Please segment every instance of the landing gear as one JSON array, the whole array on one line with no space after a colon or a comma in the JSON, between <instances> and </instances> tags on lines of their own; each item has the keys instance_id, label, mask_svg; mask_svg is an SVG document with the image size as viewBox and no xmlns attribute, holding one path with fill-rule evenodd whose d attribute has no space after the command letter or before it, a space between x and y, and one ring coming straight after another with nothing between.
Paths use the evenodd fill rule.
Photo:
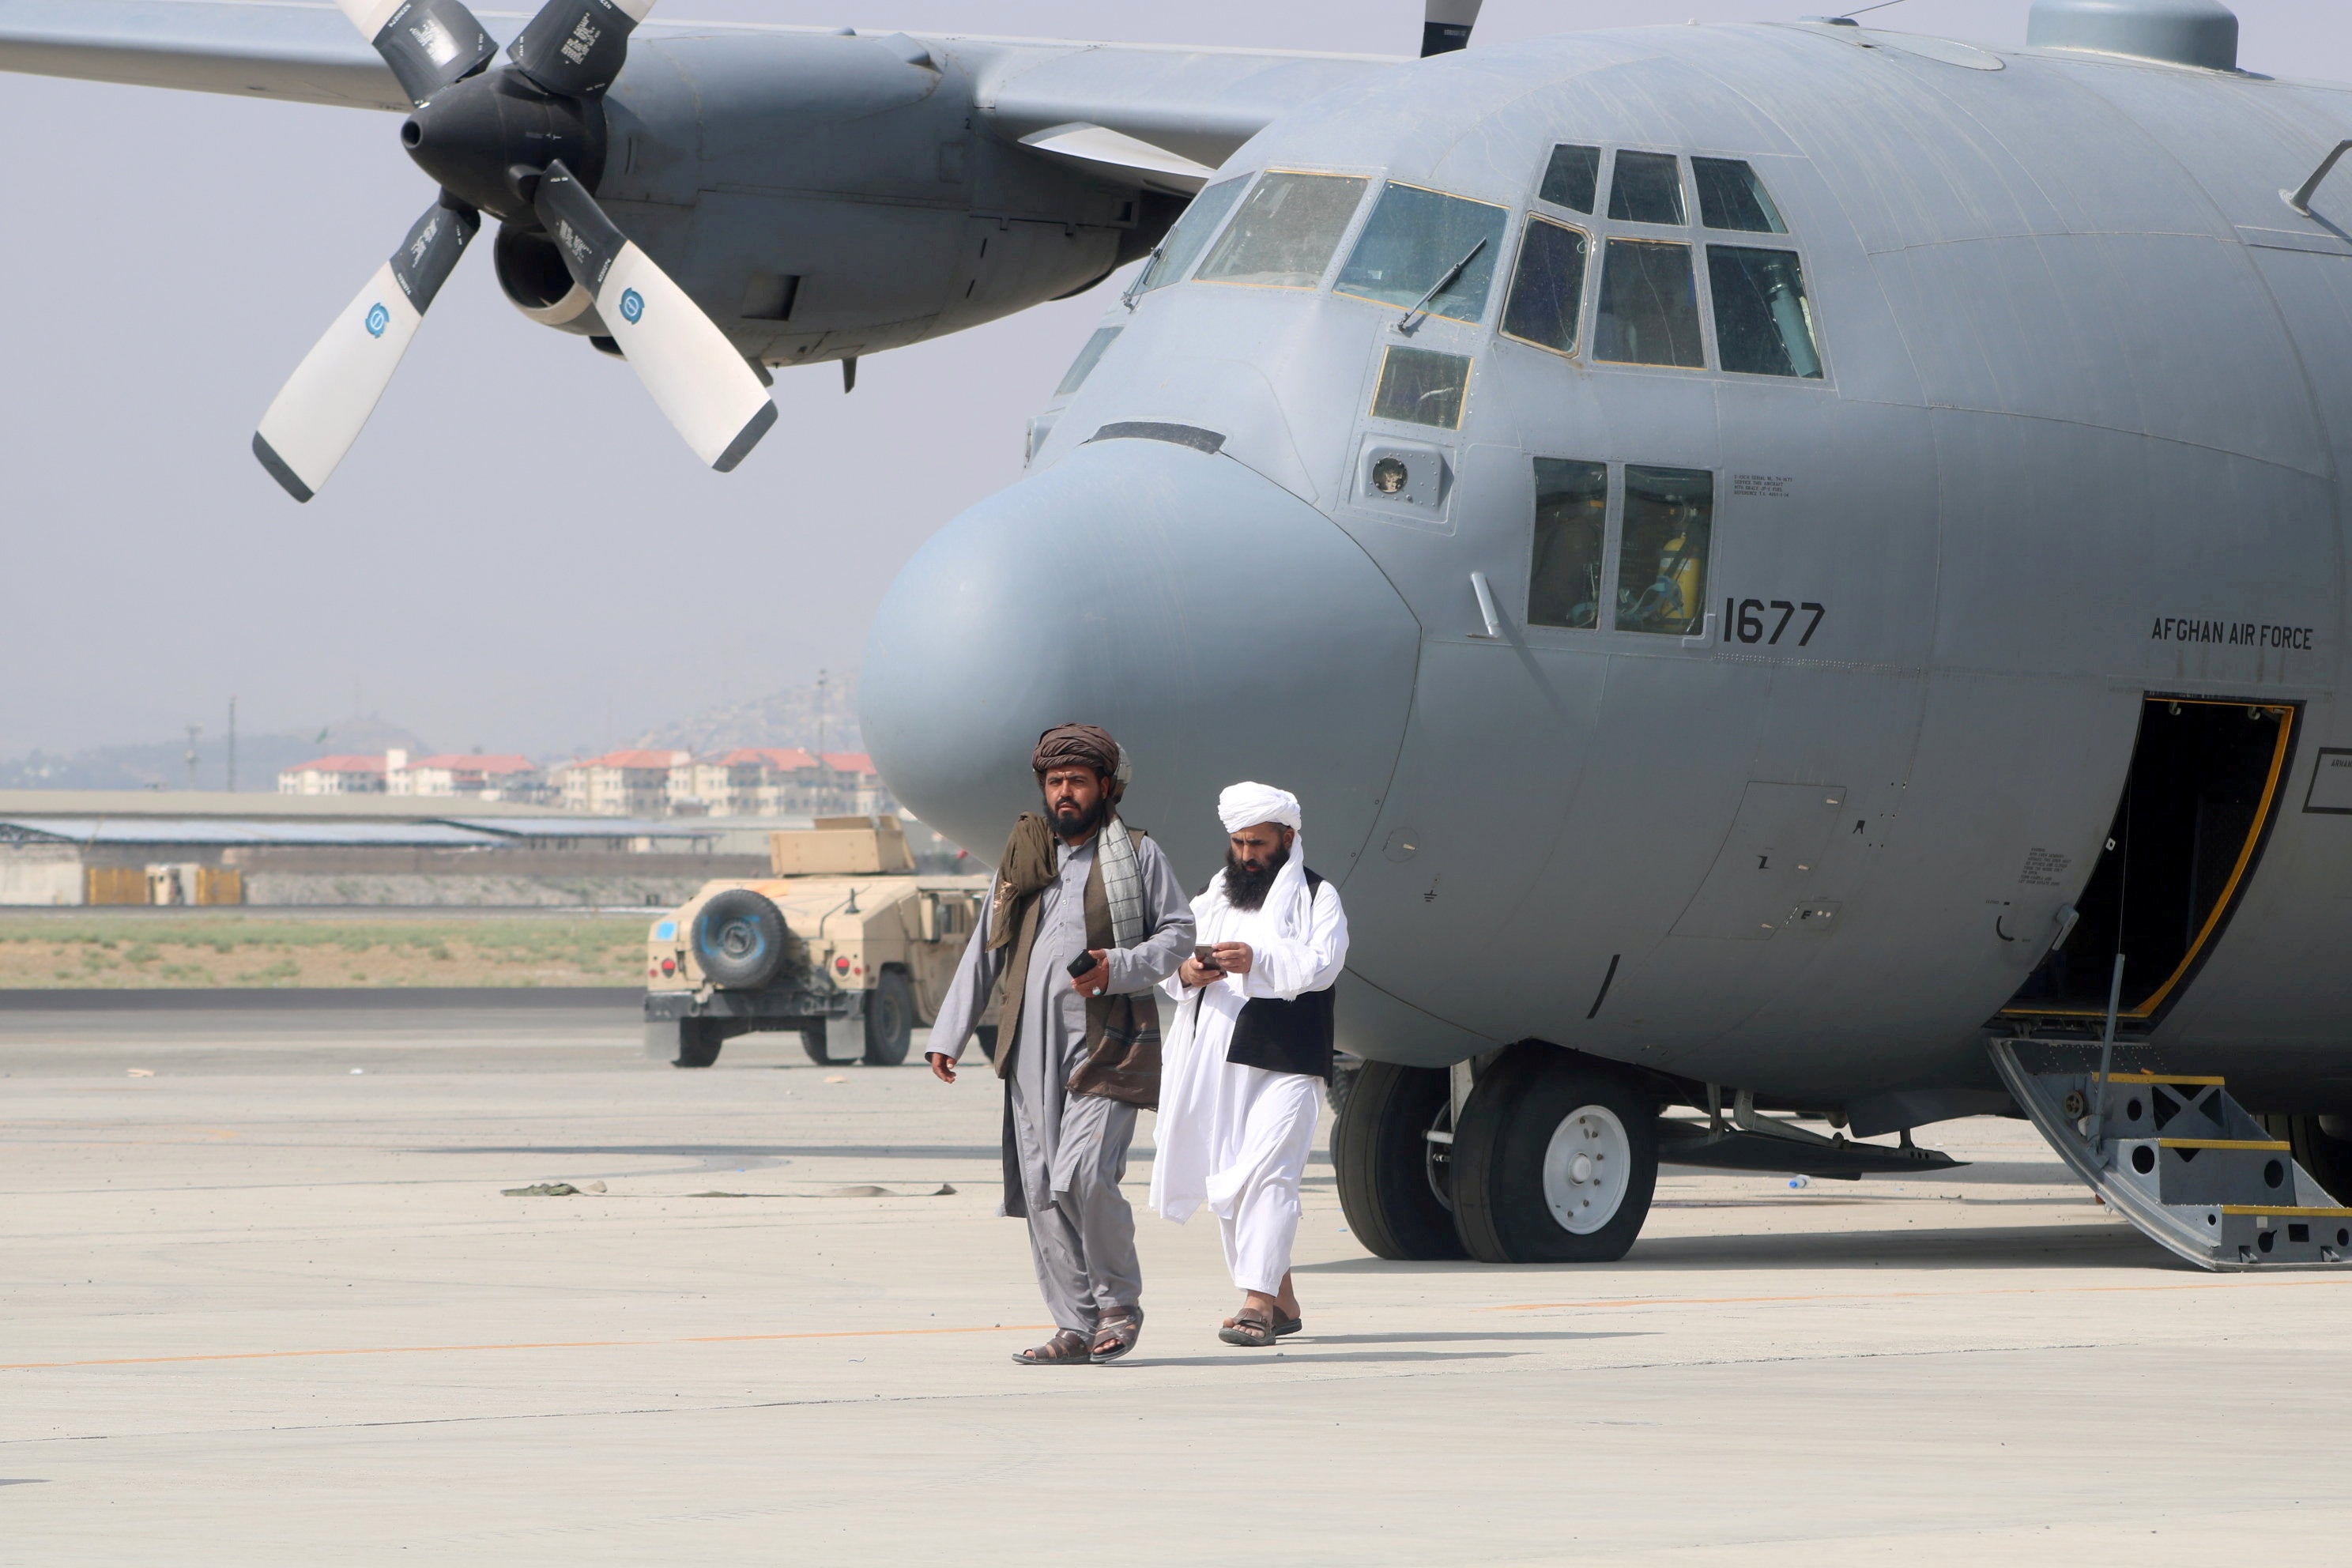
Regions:
<instances>
[{"instance_id":1,"label":"landing gear","mask_svg":"<svg viewBox=\"0 0 2352 1568\"><path fill-rule=\"evenodd\" d=\"M1645 1221L1657 1174L1656 1107L1630 1074L1598 1061L1547 1046L1516 1046L1482 1074L1463 1109L1451 1150L1454 1225L1470 1257L1485 1262L1608 1262L1624 1256Z\"/></svg>"},{"instance_id":2,"label":"landing gear","mask_svg":"<svg viewBox=\"0 0 2352 1568\"><path fill-rule=\"evenodd\" d=\"M1429 1138L1433 1131L1447 1134L1450 1123L1449 1074L1444 1069L1413 1068L1372 1060L1358 1069L1333 1131L1331 1143L1340 1201L1351 1232L1374 1256L1397 1260L1457 1259L1466 1255L1453 1221L1448 1144Z\"/></svg>"}]
</instances>

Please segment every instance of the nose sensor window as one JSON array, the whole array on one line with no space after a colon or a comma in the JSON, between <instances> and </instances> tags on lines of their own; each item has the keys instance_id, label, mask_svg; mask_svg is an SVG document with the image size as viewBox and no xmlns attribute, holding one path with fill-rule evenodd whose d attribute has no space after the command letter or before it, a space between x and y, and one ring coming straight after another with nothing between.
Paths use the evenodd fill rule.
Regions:
<instances>
[{"instance_id":1,"label":"nose sensor window","mask_svg":"<svg viewBox=\"0 0 2352 1568\"><path fill-rule=\"evenodd\" d=\"M1122 329L1115 325L1099 329L1091 334L1056 388L1054 395L1057 398L1068 396L1080 388L1112 342Z\"/></svg>"},{"instance_id":2,"label":"nose sensor window","mask_svg":"<svg viewBox=\"0 0 2352 1568\"><path fill-rule=\"evenodd\" d=\"M1471 362L1468 357L1417 349L1392 346L1386 351L1371 411L1372 416L1451 429L1459 427Z\"/></svg>"},{"instance_id":3,"label":"nose sensor window","mask_svg":"<svg viewBox=\"0 0 2352 1568\"><path fill-rule=\"evenodd\" d=\"M1311 289L1318 286L1368 184L1364 178L1276 171L1265 174L1251 191L1197 275L1201 280L1259 286Z\"/></svg>"}]
</instances>

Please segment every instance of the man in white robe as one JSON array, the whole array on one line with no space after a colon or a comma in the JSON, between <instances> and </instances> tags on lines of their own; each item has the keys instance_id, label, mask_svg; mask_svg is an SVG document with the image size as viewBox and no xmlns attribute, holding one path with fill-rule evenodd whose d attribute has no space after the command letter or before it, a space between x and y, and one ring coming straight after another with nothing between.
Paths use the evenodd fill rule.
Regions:
<instances>
[{"instance_id":1,"label":"man in white robe","mask_svg":"<svg viewBox=\"0 0 2352 1568\"><path fill-rule=\"evenodd\" d=\"M1218 810L1229 837L1227 866L1192 904L1198 947L1163 987L1179 1004L1165 1049L1150 1202L1165 1217L1181 1224L1203 1205L1217 1215L1231 1279L1245 1294L1242 1308L1219 1331L1226 1343L1261 1348L1304 1325L1290 1276L1291 1253L1300 1212L1299 1189L1332 1059L1330 994L1348 954L1347 923L1338 889L1306 868L1300 804L1288 791L1244 783L1222 793Z\"/></svg>"}]
</instances>

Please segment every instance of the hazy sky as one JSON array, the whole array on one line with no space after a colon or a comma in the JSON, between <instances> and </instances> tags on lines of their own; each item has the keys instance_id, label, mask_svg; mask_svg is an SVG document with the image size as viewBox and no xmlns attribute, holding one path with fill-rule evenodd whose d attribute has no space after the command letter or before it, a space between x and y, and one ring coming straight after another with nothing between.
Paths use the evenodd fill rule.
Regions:
<instances>
[{"instance_id":1,"label":"hazy sky","mask_svg":"<svg viewBox=\"0 0 2352 1568\"><path fill-rule=\"evenodd\" d=\"M373 710L443 746L552 752L811 678L818 664L854 656L877 597L909 552L958 510L1017 479L1023 431L1116 287L862 363L858 392L845 399L832 364L779 374L780 426L735 476L702 471L624 366L522 319L499 296L483 248L453 280L361 442L320 500L295 506L248 456L251 428L287 374L431 198L431 186L399 150L391 115L0 75L0 206L10 232L0 250L0 754L169 736L192 721L215 731L232 691L247 731L298 729ZM1405 53L1417 47L1421 9L1411 0L1191 0L1181 6L1069 0L666 0L664 16ZM2338 0L2246 0L2242 64L2278 74L2352 79L2352 9ZM1474 47L1549 31L1643 23L1788 18L1767 0L1488 0ZM2003 43L2022 41L2026 0L1907 0L1877 25Z\"/></svg>"}]
</instances>

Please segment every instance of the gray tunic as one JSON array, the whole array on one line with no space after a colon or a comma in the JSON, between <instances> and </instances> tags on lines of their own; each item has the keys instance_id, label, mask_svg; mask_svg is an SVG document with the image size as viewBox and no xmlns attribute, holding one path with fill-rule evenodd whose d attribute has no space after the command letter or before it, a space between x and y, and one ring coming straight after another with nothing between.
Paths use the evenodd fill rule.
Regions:
<instances>
[{"instance_id":1,"label":"gray tunic","mask_svg":"<svg viewBox=\"0 0 2352 1568\"><path fill-rule=\"evenodd\" d=\"M1057 878L1038 893L1038 928L1031 956L1017 1040L999 1039L998 1051L1016 1051L1007 1087L1008 1184L1003 1213L1027 1216L1041 1287L1059 1325L1089 1332L1103 1312L1131 1309L1139 1291L1129 1206L1119 1192L1136 1107L1097 1096L1070 1096L1064 1086L1086 1056L1086 1003L1070 984L1067 963L1087 950L1083 892L1097 849L1093 840L1075 849L1056 842ZM1142 994L1176 970L1193 944L1192 909L1160 849L1148 837L1137 845L1147 935L1137 946L1107 953L1111 993ZM993 889L936 1016L928 1049L960 1060L975 1022L986 1009L1011 949L988 950Z\"/></svg>"}]
</instances>

